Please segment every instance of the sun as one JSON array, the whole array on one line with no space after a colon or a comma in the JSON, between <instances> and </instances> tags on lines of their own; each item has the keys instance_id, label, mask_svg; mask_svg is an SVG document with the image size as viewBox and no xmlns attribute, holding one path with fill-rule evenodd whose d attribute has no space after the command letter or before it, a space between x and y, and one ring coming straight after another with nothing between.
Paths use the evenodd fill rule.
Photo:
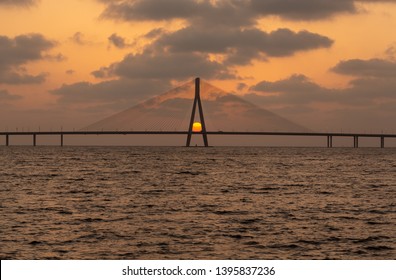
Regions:
<instances>
[{"instance_id":1,"label":"sun","mask_svg":"<svg viewBox=\"0 0 396 280\"><path fill-rule=\"evenodd\" d=\"M200 122L195 122L194 124L193 122L192 131L195 132L201 132L202 130L202 126Z\"/></svg>"}]
</instances>

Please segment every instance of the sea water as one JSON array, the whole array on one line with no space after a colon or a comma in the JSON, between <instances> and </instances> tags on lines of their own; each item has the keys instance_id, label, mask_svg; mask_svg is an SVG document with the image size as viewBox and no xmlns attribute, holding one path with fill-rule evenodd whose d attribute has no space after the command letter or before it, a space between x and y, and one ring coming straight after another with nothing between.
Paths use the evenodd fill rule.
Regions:
<instances>
[{"instance_id":1,"label":"sea water","mask_svg":"<svg viewBox=\"0 0 396 280\"><path fill-rule=\"evenodd\" d=\"M396 259L396 149L362 148L293 148L237 147L186 148L176 147L0 147L0 259Z\"/></svg>"}]
</instances>

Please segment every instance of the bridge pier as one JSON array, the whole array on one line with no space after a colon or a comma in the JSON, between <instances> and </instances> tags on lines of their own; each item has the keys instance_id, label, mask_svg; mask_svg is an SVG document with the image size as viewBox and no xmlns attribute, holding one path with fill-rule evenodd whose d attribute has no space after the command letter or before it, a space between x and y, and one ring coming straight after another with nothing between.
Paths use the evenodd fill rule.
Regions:
<instances>
[{"instance_id":1,"label":"bridge pier","mask_svg":"<svg viewBox=\"0 0 396 280\"><path fill-rule=\"evenodd\" d=\"M333 140L332 136L328 135L327 138L327 146L328 148L332 148L333 146L332 140Z\"/></svg>"},{"instance_id":2,"label":"bridge pier","mask_svg":"<svg viewBox=\"0 0 396 280\"><path fill-rule=\"evenodd\" d=\"M33 146L36 146L36 134L33 134Z\"/></svg>"},{"instance_id":3,"label":"bridge pier","mask_svg":"<svg viewBox=\"0 0 396 280\"><path fill-rule=\"evenodd\" d=\"M380 137L381 143L381 148L385 148L385 137L381 136L383 137Z\"/></svg>"},{"instance_id":4,"label":"bridge pier","mask_svg":"<svg viewBox=\"0 0 396 280\"><path fill-rule=\"evenodd\" d=\"M59 135L61 136L61 147L65 146L64 145L64 135L63 134Z\"/></svg>"},{"instance_id":5,"label":"bridge pier","mask_svg":"<svg viewBox=\"0 0 396 280\"><path fill-rule=\"evenodd\" d=\"M7 133L6 138L6 146L9 146L9 136Z\"/></svg>"},{"instance_id":6,"label":"bridge pier","mask_svg":"<svg viewBox=\"0 0 396 280\"><path fill-rule=\"evenodd\" d=\"M358 136L354 136L354 148L358 148L359 146L359 140Z\"/></svg>"},{"instance_id":7,"label":"bridge pier","mask_svg":"<svg viewBox=\"0 0 396 280\"><path fill-rule=\"evenodd\" d=\"M202 125L202 129L201 133L203 137L204 146L207 147L209 146L208 141L206 128L203 111L200 95L200 78L196 78L195 81L195 96L193 104L192 112L188 132L186 144L186 147L189 147L191 142L191 138L193 133L193 125L195 117L196 107L198 106L199 113L201 125Z\"/></svg>"}]
</instances>

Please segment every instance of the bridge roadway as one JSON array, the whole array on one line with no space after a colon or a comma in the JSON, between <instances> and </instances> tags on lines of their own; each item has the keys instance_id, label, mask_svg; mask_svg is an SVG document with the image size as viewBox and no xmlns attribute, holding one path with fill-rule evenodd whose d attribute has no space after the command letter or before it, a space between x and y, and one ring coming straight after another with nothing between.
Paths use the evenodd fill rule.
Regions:
<instances>
[{"instance_id":1,"label":"bridge roadway","mask_svg":"<svg viewBox=\"0 0 396 280\"><path fill-rule=\"evenodd\" d=\"M302 136L323 137L327 137L327 147L333 147L333 137L349 137L353 138L353 143L355 148L359 148L359 138L378 138L380 141L380 147L385 148L385 138L396 138L396 134L362 133L346 133L324 132L262 132L254 131L250 132L248 131L244 132L226 131L207 131L206 135L230 135L271 136ZM6 146L10 146L10 136L26 136L31 135L33 138L33 146L36 146L37 142L37 136L60 135L60 145L64 146L64 136L67 135L188 135L189 131L54 131L18 132L0 132L0 135L6 136ZM195 132L192 134L202 134L202 132Z\"/></svg>"}]
</instances>

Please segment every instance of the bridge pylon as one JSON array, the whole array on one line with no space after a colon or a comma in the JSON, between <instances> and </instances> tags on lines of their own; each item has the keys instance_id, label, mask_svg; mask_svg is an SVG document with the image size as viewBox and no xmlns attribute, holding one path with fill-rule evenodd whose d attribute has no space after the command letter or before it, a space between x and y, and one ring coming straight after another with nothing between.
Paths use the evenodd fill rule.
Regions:
<instances>
[{"instance_id":1,"label":"bridge pylon","mask_svg":"<svg viewBox=\"0 0 396 280\"><path fill-rule=\"evenodd\" d=\"M200 133L202 134L205 147L209 146L208 142L207 133L204 117L201 99L200 96L200 78L196 78L195 81L195 94L191 117L188 132L186 144L186 147L189 147L191 142L191 138L193 133L193 126L195 118L196 108L198 106L200 121L202 127L202 131Z\"/></svg>"}]
</instances>

